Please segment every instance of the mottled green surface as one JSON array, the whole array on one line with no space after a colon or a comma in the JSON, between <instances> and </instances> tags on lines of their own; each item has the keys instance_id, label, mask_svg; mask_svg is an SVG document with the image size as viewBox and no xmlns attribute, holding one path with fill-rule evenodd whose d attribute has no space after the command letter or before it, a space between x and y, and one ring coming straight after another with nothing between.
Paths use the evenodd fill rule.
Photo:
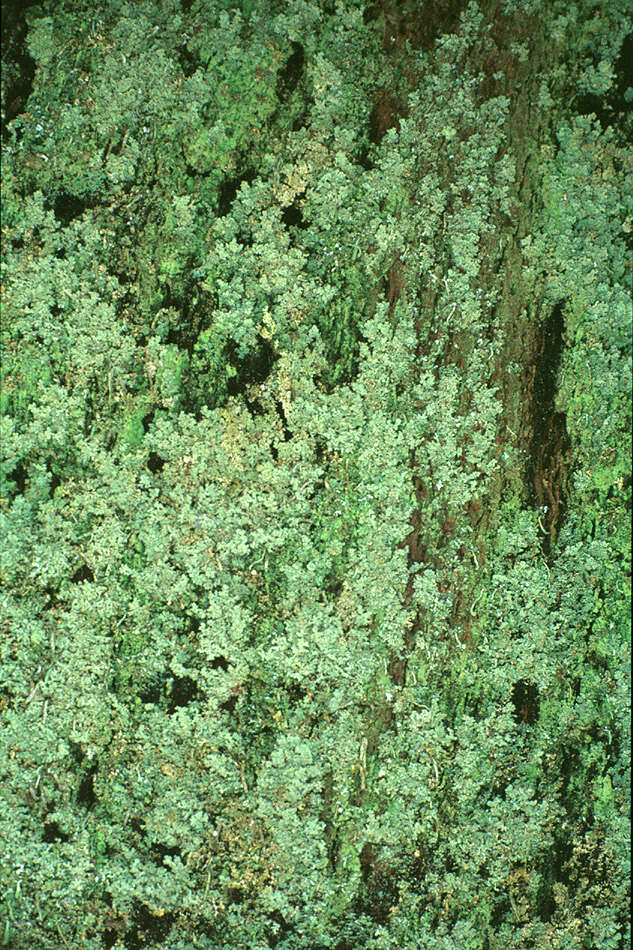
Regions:
<instances>
[{"instance_id":1,"label":"mottled green surface","mask_svg":"<svg viewBox=\"0 0 633 950\"><path fill-rule=\"evenodd\" d=\"M631 359L633 187L629 5L502 0L477 4L195 0L78 1L3 8L2 282L0 744L0 943L23 950L190 950L629 950Z\"/></svg>"}]
</instances>

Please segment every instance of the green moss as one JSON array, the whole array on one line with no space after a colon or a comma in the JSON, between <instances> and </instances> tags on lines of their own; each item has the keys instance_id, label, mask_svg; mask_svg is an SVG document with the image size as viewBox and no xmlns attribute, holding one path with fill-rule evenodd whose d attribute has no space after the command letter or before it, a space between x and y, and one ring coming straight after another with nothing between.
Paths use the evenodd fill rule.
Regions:
<instances>
[{"instance_id":1,"label":"green moss","mask_svg":"<svg viewBox=\"0 0 633 950\"><path fill-rule=\"evenodd\" d=\"M630 168L619 64L627 23L616 3L593 13L581 5L435 6L421 21L416 4L219 2L45 3L24 24L35 68L32 91L3 138L3 364L2 635L0 641L2 903L0 937L19 946L203 948L499 948L627 945L630 679Z\"/></svg>"}]
</instances>

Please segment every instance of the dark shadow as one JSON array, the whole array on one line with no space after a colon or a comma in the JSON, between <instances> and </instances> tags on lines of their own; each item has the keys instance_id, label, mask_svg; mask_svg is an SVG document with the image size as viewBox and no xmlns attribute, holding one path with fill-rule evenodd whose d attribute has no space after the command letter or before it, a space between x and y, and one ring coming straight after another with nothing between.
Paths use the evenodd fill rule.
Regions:
<instances>
[{"instance_id":1,"label":"dark shadow","mask_svg":"<svg viewBox=\"0 0 633 950\"><path fill-rule=\"evenodd\" d=\"M583 115L595 114L603 130L615 126L625 132L625 127L631 125L631 117L633 113L633 100L627 102L625 96L628 89L633 88L633 34L629 34L624 41L619 54L614 64L615 81L609 91L604 96L588 93L577 96L574 105L578 114Z\"/></svg>"},{"instance_id":2,"label":"dark shadow","mask_svg":"<svg viewBox=\"0 0 633 950\"><path fill-rule=\"evenodd\" d=\"M185 45L184 45L177 50L179 64L185 77L190 77L200 68L201 64L197 57L192 54Z\"/></svg>"},{"instance_id":3,"label":"dark shadow","mask_svg":"<svg viewBox=\"0 0 633 950\"><path fill-rule=\"evenodd\" d=\"M61 478L57 474L53 472L51 476L49 488L49 497L52 499L56 490L61 484Z\"/></svg>"},{"instance_id":4,"label":"dark shadow","mask_svg":"<svg viewBox=\"0 0 633 950\"><path fill-rule=\"evenodd\" d=\"M163 470L165 462L155 451L151 451L149 455L147 463L147 467L152 474L159 474Z\"/></svg>"},{"instance_id":5,"label":"dark shadow","mask_svg":"<svg viewBox=\"0 0 633 950\"><path fill-rule=\"evenodd\" d=\"M568 836L562 837L556 836L555 843L544 857L544 866L541 873L541 883L537 895L537 904L540 918L547 923L556 912L556 902L554 898L554 884L560 882L564 884L569 884L569 863L573 855L573 845L571 840Z\"/></svg>"},{"instance_id":6,"label":"dark shadow","mask_svg":"<svg viewBox=\"0 0 633 950\"><path fill-rule=\"evenodd\" d=\"M191 357L199 336L206 323L208 312L212 305L212 295L205 293L192 281L187 281L184 286L182 293L174 294L171 287L167 289L162 305L170 314L167 333L163 342L170 344L175 344L180 349L186 351Z\"/></svg>"},{"instance_id":7,"label":"dark shadow","mask_svg":"<svg viewBox=\"0 0 633 950\"><path fill-rule=\"evenodd\" d=\"M98 770L98 764L94 763L90 768L80 783L77 794L77 802L82 805L88 810L92 809L97 800L94 787L94 777Z\"/></svg>"},{"instance_id":8,"label":"dark shadow","mask_svg":"<svg viewBox=\"0 0 633 950\"><path fill-rule=\"evenodd\" d=\"M8 125L11 121L26 110L27 103L32 91L36 67L35 61L28 52L26 44L27 27L25 14L30 7L34 6L37 0L4 0L1 7L1 24L3 71L2 79L3 95L2 137L6 140L9 136Z\"/></svg>"},{"instance_id":9,"label":"dark shadow","mask_svg":"<svg viewBox=\"0 0 633 950\"><path fill-rule=\"evenodd\" d=\"M155 675L146 683L143 688L139 690L138 695L141 702L158 706L161 702L164 696L165 690L165 676Z\"/></svg>"},{"instance_id":10,"label":"dark shadow","mask_svg":"<svg viewBox=\"0 0 633 950\"><path fill-rule=\"evenodd\" d=\"M166 692L167 696L167 710L168 714L173 714L177 708L188 705L199 697L199 692L198 685L193 679L188 676L182 677L174 677L170 685L168 680Z\"/></svg>"},{"instance_id":11,"label":"dark shadow","mask_svg":"<svg viewBox=\"0 0 633 950\"><path fill-rule=\"evenodd\" d=\"M44 610L49 610L58 606L61 602L58 596L60 590L54 588L52 584L48 584L43 590L43 592L46 596L47 600L44 605Z\"/></svg>"},{"instance_id":12,"label":"dark shadow","mask_svg":"<svg viewBox=\"0 0 633 950\"><path fill-rule=\"evenodd\" d=\"M218 217L224 217L230 212L232 205L243 182L250 183L254 180L256 176L254 171L249 171L244 172L241 176L226 178L221 184L219 188L217 210Z\"/></svg>"},{"instance_id":13,"label":"dark shadow","mask_svg":"<svg viewBox=\"0 0 633 950\"><path fill-rule=\"evenodd\" d=\"M291 129L293 132L297 132L305 126L307 117L314 103L311 97L306 102L304 108L298 116L292 121Z\"/></svg>"},{"instance_id":14,"label":"dark shadow","mask_svg":"<svg viewBox=\"0 0 633 950\"><path fill-rule=\"evenodd\" d=\"M61 831L57 822L57 821L45 822L42 840L46 843L54 843L59 841L66 842L69 840L69 835Z\"/></svg>"},{"instance_id":15,"label":"dark shadow","mask_svg":"<svg viewBox=\"0 0 633 950\"><path fill-rule=\"evenodd\" d=\"M160 844L153 844L150 849L151 859L155 865L168 868L170 865L163 860L168 856L173 857L175 856L182 857L182 851L180 847L176 846L168 846Z\"/></svg>"},{"instance_id":16,"label":"dark shadow","mask_svg":"<svg viewBox=\"0 0 633 950\"><path fill-rule=\"evenodd\" d=\"M263 383L269 375L275 362L275 352L269 341L262 341L258 346L241 359L233 357L231 362L237 372L227 380L227 392L230 397L244 394L248 386L259 384Z\"/></svg>"},{"instance_id":17,"label":"dark shadow","mask_svg":"<svg viewBox=\"0 0 633 950\"><path fill-rule=\"evenodd\" d=\"M145 434L148 432L151 425L153 421L155 413L155 410L152 410L144 416L143 415L142 422L143 430Z\"/></svg>"},{"instance_id":18,"label":"dark shadow","mask_svg":"<svg viewBox=\"0 0 633 950\"><path fill-rule=\"evenodd\" d=\"M68 744L71 755L76 764L81 765L85 757L85 754L82 749L80 744L72 740L68 740Z\"/></svg>"},{"instance_id":19,"label":"dark shadow","mask_svg":"<svg viewBox=\"0 0 633 950\"><path fill-rule=\"evenodd\" d=\"M286 101L296 88L302 76L305 58L305 54L303 46L296 42L291 42L292 52L283 67L278 73L276 91L278 99L282 102Z\"/></svg>"},{"instance_id":20,"label":"dark shadow","mask_svg":"<svg viewBox=\"0 0 633 950\"><path fill-rule=\"evenodd\" d=\"M614 70L616 78L615 89L615 94L618 104L621 109L629 109L633 108L633 104L629 103L627 104L624 98L627 90L633 88L633 31L624 40L619 54L614 66Z\"/></svg>"},{"instance_id":21,"label":"dark shadow","mask_svg":"<svg viewBox=\"0 0 633 950\"><path fill-rule=\"evenodd\" d=\"M376 166L370 157L370 149L368 145L363 145L358 152L357 163L366 171L372 171Z\"/></svg>"},{"instance_id":22,"label":"dark shadow","mask_svg":"<svg viewBox=\"0 0 633 950\"><path fill-rule=\"evenodd\" d=\"M121 925L115 927L111 925L105 928L102 937L102 946L108 950L114 946L119 938L119 928ZM122 925L122 929L124 929L124 925Z\"/></svg>"},{"instance_id":23,"label":"dark shadow","mask_svg":"<svg viewBox=\"0 0 633 950\"><path fill-rule=\"evenodd\" d=\"M225 701L219 704L219 708L223 711L233 715L235 711L237 703L238 698L237 694L234 694Z\"/></svg>"},{"instance_id":24,"label":"dark shadow","mask_svg":"<svg viewBox=\"0 0 633 950\"><path fill-rule=\"evenodd\" d=\"M535 684L528 680L520 680L512 686L511 698L514 708L514 719L519 724L524 724L533 725L538 721L540 710L540 701L538 688Z\"/></svg>"},{"instance_id":25,"label":"dark shadow","mask_svg":"<svg viewBox=\"0 0 633 950\"><path fill-rule=\"evenodd\" d=\"M283 223L288 227L294 227L303 230L309 226L304 222L302 210L300 204L301 200L305 197L305 191L296 196L292 204L283 209L281 216Z\"/></svg>"},{"instance_id":26,"label":"dark shadow","mask_svg":"<svg viewBox=\"0 0 633 950\"><path fill-rule=\"evenodd\" d=\"M227 904L236 904L238 905L243 903L246 897L246 891L242 888L238 886L228 886L226 892Z\"/></svg>"},{"instance_id":27,"label":"dark shadow","mask_svg":"<svg viewBox=\"0 0 633 950\"><path fill-rule=\"evenodd\" d=\"M490 927L493 933L498 933L500 930L505 919L507 918L511 911L510 903L508 897L504 895L500 895L494 905L490 920Z\"/></svg>"},{"instance_id":28,"label":"dark shadow","mask_svg":"<svg viewBox=\"0 0 633 950\"><path fill-rule=\"evenodd\" d=\"M286 920L284 916L278 909L267 913L267 916L272 925L266 928L266 937L269 947L276 948L280 941L284 940L288 935L294 932L294 927Z\"/></svg>"},{"instance_id":29,"label":"dark shadow","mask_svg":"<svg viewBox=\"0 0 633 950\"><path fill-rule=\"evenodd\" d=\"M60 192L55 198L53 205L54 215L63 227L67 227L72 221L80 217L88 209L94 205L66 192Z\"/></svg>"},{"instance_id":30,"label":"dark shadow","mask_svg":"<svg viewBox=\"0 0 633 950\"><path fill-rule=\"evenodd\" d=\"M137 815L130 818L130 826L133 832L138 835L142 837L145 833L145 822L143 818Z\"/></svg>"},{"instance_id":31,"label":"dark shadow","mask_svg":"<svg viewBox=\"0 0 633 950\"><path fill-rule=\"evenodd\" d=\"M575 101L575 106L576 112L580 115L588 115L595 114L603 130L613 124L614 115L608 104L608 100L605 98L596 94L587 93L579 95Z\"/></svg>"},{"instance_id":32,"label":"dark shadow","mask_svg":"<svg viewBox=\"0 0 633 950\"><path fill-rule=\"evenodd\" d=\"M27 480L27 475L26 470L23 464L19 462L12 471L7 476L7 480L11 482L15 485L15 494L22 495L25 493Z\"/></svg>"},{"instance_id":33,"label":"dark shadow","mask_svg":"<svg viewBox=\"0 0 633 950\"><path fill-rule=\"evenodd\" d=\"M279 400L275 400L275 406L282 424L283 441L288 442L292 437L292 433L289 427L288 422L283 405Z\"/></svg>"},{"instance_id":34,"label":"dark shadow","mask_svg":"<svg viewBox=\"0 0 633 950\"><path fill-rule=\"evenodd\" d=\"M307 694L307 689L299 684L295 683L291 683L286 689L286 693L290 707L294 708L304 700Z\"/></svg>"},{"instance_id":35,"label":"dark shadow","mask_svg":"<svg viewBox=\"0 0 633 950\"><path fill-rule=\"evenodd\" d=\"M381 4L376 2L377 3L371 3L367 5L363 13L363 21L366 25L378 19L381 11Z\"/></svg>"},{"instance_id":36,"label":"dark shadow","mask_svg":"<svg viewBox=\"0 0 633 950\"><path fill-rule=\"evenodd\" d=\"M151 913L147 906L135 900L132 918L133 922L130 930L125 934L124 943L126 950L142 950L142 948L158 948L168 935L176 918L174 912L168 912L158 916Z\"/></svg>"},{"instance_id":37,"label":"dark shadow","mask_svg":"<svg viewBox=\"0 0 633 950\"><path fill-rule=\"evenodd\" d=\"M87 564L82 564L72 576L70 579L71 583L92 582L94 581L94 574Z\"/></svg>"},{"instance_id":38,"label":"dark shadow","mask_svg":"<svg viewBox=\"0 0 633 950\"><path fill-rule=\"evenodd\" d=\"M158 706L164 707L169 715L173 714L176 709L186 705L198 699L203 698L197 684L192 678L187 676L179 677L170 676L166 673L160 673L153 676L138 693L141 702Z\"/></svg>"}]
</instances>

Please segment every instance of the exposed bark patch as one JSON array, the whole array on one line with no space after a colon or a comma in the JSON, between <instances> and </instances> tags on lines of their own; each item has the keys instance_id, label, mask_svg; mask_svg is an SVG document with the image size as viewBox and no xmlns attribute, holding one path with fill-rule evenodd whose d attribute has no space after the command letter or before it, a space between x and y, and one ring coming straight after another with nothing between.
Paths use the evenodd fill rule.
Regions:
<instances>
[{"instance_id":1,"label":"exposed bark patch","mask_svg":"<svg viewBox=\"0 0 633 950\"><path fill-rule=\"evenodd\" d=\"M333 772L329 769L324 776L322 792L322 797L323 805L319 817L324 825L329 867L332 872L336 872L340 847L340 837L336 822L334 815L334 789Z\"/></svg>"},{"instance_id":2,"label":"exposed bark patch","mask_svg":"<svg viewBox=\"0 0 633 950\"><path fill-rule=\"evenodd\" d=\"M436 39L444 33L454 32L458 25L461 11L465 5L464 0L436 0L431 4L421 5L410 0L385 0L369 5L364 15L365 23L380 19L381 14L384 18L383 48L389 52L400 49L407 42L412 49L425 50L431 49Z\"/></svg>"},{"instance_id":3,"label":"exposed bark patch","mask_svg":"<svg viewBox=\"0 0 633 950\"><path fill-rule=\"evenodd\" d=\"M406 104L401 102L392 92L384 87L379 87L376 93L373 106L369 120L369 137L372 144L379 145L387 131L391 128L399 128L400 119L408 115L408 108Z\"/></svg>"},{"instance_id":4,"label":"exposed bark patch","mask_svg":"<svg viewBox=\"0 0 633 950\"><path fill-rule=\"evenodd\" d=\"M530 500L536 509L541 511L542 545L545 554L549 555L564 520L568 503L568 487L571 445L567 432L565 414L555 411L558 372L563 346L564 327L563 306L560 302L535 337L532 364L528 372L528 378L531 384L529 389L531 442L528 468Z\"/></svg>"},{"instance_id":5,"label":"exposed bark patch","mask_svg":"<svg viewBox=\"0 0 633 950\"><path fill-rule=\"evenodd\" d=\"M374 844L367 842L363 847L359 856L361 875L365 891L365 899L357 904L357 911L367 913L377 924L384 924L389 921L391 908L398 903L398 887L394 870L388 862L380 857Z\"/></svg>"},{"instance_id":6,"label":"exposed bark patch","mask_svg":"<svg viewBox=\"0 0 633 950\"><path fill-rule=\"evenodd\" d=\"M393 656L388 665L388 673L394 685L402 686L406 683L407 661L405 657Z\"/></svg>"},{"instance_id":7,"label":"exposed bark patch","mask_svg":"<svg viewBox=\"0 0 633 950\"><path fill-rule=\"evenodd\" d=\"M546 435L534 457L534 483L536 507L544 510L542 547L545 554L550 554L552 544L556 539L566 516L569 493L568 489L570 454L570 442L566 427L566 416L562 413L553 413Z\"/></svg>"},{"instance_id":8,"label":"exposed bark patch","mask_svg":"<svg viewBox=\"0 0 633 950\"><path fill-rule=\"evenodd\" d=\"M388 281L386 294L389 305L389 317L393 317L395 306L402 294L405 284L405 276L403 266L399 256L398 256L390 268L387 275Z\"/></svg>"}]
</instances>

